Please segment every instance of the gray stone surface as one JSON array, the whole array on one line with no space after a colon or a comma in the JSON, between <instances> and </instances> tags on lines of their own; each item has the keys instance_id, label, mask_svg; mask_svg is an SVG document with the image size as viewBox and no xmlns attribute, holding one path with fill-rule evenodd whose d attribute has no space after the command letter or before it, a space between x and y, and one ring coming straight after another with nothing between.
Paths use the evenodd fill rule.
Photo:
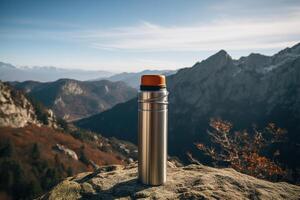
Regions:
<instances>
[{"instance_id":1,"label":"gray stone surface","mask_svg":"<svg viewBox=\"0 0 300 200\"><path fill-rule=\"evenodd\" d=\"M140 184L137 180L137 168L136 163L126 167L118 165L99 168L96 172L81 173L73 177L68 178L63 181L46 194L39 198L41 200L51 200L92 199L296 199L300 199L300 187L283 182L278 183L274 183L258 179L238 172L230 168L220 169L213 168L201 165L191 165L183 167L177 167L170 164L168 168L168 180L165 185L154 187Z\"/></svg>"}]
</instances>

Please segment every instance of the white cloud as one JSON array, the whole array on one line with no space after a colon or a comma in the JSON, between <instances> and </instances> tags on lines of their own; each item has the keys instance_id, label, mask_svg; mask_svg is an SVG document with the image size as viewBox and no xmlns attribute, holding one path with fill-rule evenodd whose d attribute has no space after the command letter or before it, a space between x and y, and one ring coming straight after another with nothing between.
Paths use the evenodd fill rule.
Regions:
<instances>
[{"instance_id":1,"label":"white cloud","mask_svg":"<svg viewBox=\"0 0 300 200\"><path fill-rule=\"evenodd\" d=\"M284 14L280 16L263 19L244 19L220 20L207 24L200 24L192 26L162 26L145 22L137 26L113 28L108 30L97 30L82 32L75 37L89 42L92 47L104 50L112 51L117 50L156 52L165 51L212 51L221 49L232 50L259 49L265 49L280 48L293 45L300 40L300 10L297 9L298 12Z\"/></svg>"}]
</instances>

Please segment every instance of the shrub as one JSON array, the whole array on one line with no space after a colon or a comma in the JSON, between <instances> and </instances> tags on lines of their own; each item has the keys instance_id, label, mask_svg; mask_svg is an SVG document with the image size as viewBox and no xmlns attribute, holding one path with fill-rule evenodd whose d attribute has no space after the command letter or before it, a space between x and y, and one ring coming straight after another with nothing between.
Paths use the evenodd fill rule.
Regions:
<instances>
[{"instance_id":1,"label":"shrub","mask_svg":"<svg viewBox=\"0 0 300 200\"><path fill-rule=\"evenodd\" d=\"M61 118L57 118L57 123L59 126L60 127L65 131L68 131L69 129L68 123L63 119Z\"/></svg>"},{"instance_id":2,"label":"shrub","mask_svg":"<svg viewBox=\"0 0 300 200\"><path fill-rule=\"evenodd\" d=\"M285 175L286 172L274 161L274 158L280 154L278 149L273 152L273 160L263 155L263 151L272 144L284 141L286 130L279 128L273 123L268 124L267 127L260 131L253 127L253 133L249 134L246 130L233 132L232 129L233 125L229 122L218 119L211 119L210 124L211 130L207 130L215 147L209 147L200 143L195 143L196 147L212 158L215 165L225 165L233 168L240 172L264 179L275 180Z\"/></svg>"}]
</instances>

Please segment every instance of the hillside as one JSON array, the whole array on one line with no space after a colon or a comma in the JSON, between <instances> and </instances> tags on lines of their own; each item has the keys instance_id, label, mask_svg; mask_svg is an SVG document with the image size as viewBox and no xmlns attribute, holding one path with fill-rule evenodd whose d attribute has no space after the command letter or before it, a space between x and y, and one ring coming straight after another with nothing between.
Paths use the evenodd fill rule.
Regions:
<instances>
[{"instance_id":1,"label":"hillside","mask_svg":"<svg viewBox=\"0 0 300 200\"><path fill-rule=\"evenodd\" d=\"M52 128L43 126L39 127L35 125L31 125L21 128L0 127L0 199L5 199L5 196L20 199L22 198L29 199L48 190L62 179L73 174L88 171L92 171L101 165L116 164L123 164L128 163L136 159L135 147L129 143L97 136L91 134L90 138L82 133L81 138L76 137L76 133L70 134L59 131Z\"/></svg>"},{"instance_id":2,"label":"hillside","mask_svg":"<svg viewBox=\"0 0 300 200\"><path fill-rule=\"evenodd\" d=\"M22 90L35 99L43 103L47 107L53 110L57 116L68 121L72 121L93 115L108 109L119 103L124 102L132 98L136 95L136 90L128 86L122 82L111 82L106 80L96 81L80 81L69 79L61 79L56 81L43 83L33 81L15 82L10 83L15 87Z\"/></svg>"},{"instance_id":3,"label":"hillside","mask_svg":"<svg viewBox=\"0 0 300 200\"><path fill-rule=\"evenodd\" d=\"M210 162L194 146L194 142L209 143L208 132L210 118L220 118L232 122L237 130L250 129L254 123L259 127L265 127L266 123L273 122L288 131L288 143L280 147L280 159L292 169L300 168L300 160L294 160L300 156L300 138L299 134L300 128L300 89L300 43L290 48L285 49L272 56L266 56L258 54L251 54L238 60L234 60L223 50L205 60L197 63L192 67L179 70L176 74L167 77L167 83L169 94L169 126L168 145L170 154L178 156L183 160L187 161L186 152L191 152L203 162ZM137 142L137 99L132 99L100 114L78 121L77 126L122 139L127 139L135 143Z\"/></svg>"},{"instance_id":4,"label":"hillside","mask_svg":"<svg viewBox=\"0 0 300 200\"><path fill-rule=\"evenodd\" d=\"M114 138L106 138L91 132L83 131L67 124L61 120L56 120L55 116L52 112L41 105L33 102L29 99L20 91L0 82L0 186L0 199L31 199L36 196L47 191L62 179L73 174L85 171L92 171L102 165L115 164L124 164L133 162L137 156L137 151L135 146L128 142L118 140Z\"/></svg>"},{"instance_id":5,"label":"hillside","mask_svg":"<svg viewBox=\"0 0 300 200\"><path fill-rule=\"evenodd\" d=\"M51 190L50 192L39 198L40 200L72 199L204 199L259 199L296 200L300 198L300 187L283 182L279 183L274 183L258 179L239 173L234 170L229 168L221 169L212 168L202 165L191 165L183 167L177 167L169 162L167 181L165 185L156 187L152 187L140 184L137 180L137 168L135 164L125 167L116 165L103 168L93 173L82 173L66 179Z\"/></svg>"},{"instance_id":6,"label":"hillside","mask_svg":"<svg viewBox=\"0 0 300 200\"><path fill-rule=\"evenodd\" d=\"M68 69L53 67L17 67L13 65L8 63L0 62L0 80L5 81L25 81L29 80L38 81L44 82L55 81L62 78L66 78L79 80L83 81L97 78L102 77L100 78L108 77L113 75L113 73L106 71L98 71L84 70L72 69Z\"/></svg>"}]
</instances>

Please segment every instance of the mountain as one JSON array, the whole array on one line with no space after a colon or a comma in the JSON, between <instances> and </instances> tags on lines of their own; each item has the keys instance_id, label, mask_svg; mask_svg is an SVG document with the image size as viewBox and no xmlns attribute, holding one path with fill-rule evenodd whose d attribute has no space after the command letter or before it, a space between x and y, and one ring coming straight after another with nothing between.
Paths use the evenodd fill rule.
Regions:
<instances>
[{"instance_id":1,"label":"mountain","mask_svg":"<svg viewBox=\"0 0 300 200\"><path fill-rule=\"evenodd\" d=\"M104 79L112 81L122 81L126 83L130 86L134 88L139 88L140 78L142 75L155 74L162 74L167 76L172 74L176 73L176 70L146 70L139 72L135 73L131 73L125 72L111 76L107 78L101 78Z\"/></svg>"},{"instance_id":2,"label":"mountain","mask_svg":"<svg viewBox=\"0 0 300 200\"><path fill-rule=\"evenodd\" d=\"M295 158L300 157L300 87L300 44L287 48L272 56L266 56L254 53L234 61L226 51L222 50L203 61L197 63L192 67L179 70L176 74L167 77L167 84L169 93L169 127L168 140L169 154L178 156L183 160L187 160L186 152L191 152L197 156L203 158L203 154L195 148L194 143L199 142L207 144L210 142L207 132L211 118L219 118L232 122L238 131L249 128L254 124L259 127L263 127L270 122L276 123L279 127L287 129L289 141L281 150L281 158L292 168L299 168L300 160ZM102 133L102 134L137 142L137 98L117 105L111 109L85 119L79 120L76 124L80 127ZM204 163L208 161L201 159Z\"/></svg>"},{"instance_id":3,"label":"mountain","mask_svg":"<svg viewBox=\"0 0 300 200\"><path fill-rule=\"evenodd\" d=\"M45 82L50 81L55 81L62 78L67 78L79 80L89 80L101 77L101 78L108 77L113 75L113 73L106 71L97 71L85 70L71 69L67 69L52 67L17 67L7 63L0 62L0 80L5 81L25 81L29 80Z\"/></svg>"},{"instance_id":4,"label":"mountain","mask_svg":"<svg viewBox=\"0 0 300 200\"><path fill-rule=\"evenodd\" d=\"M106 138L96 134L78 129L69 125L63 125L62 121L57 120L54 114L50 115L51 111L34 102L23 93L8 85L0 82L0 199L31 199L46 192L55 185L62 179L77 173L85 171L91 171L98 168L102 165L121 164L131 163L137 158L137 149L133 144L113 138Z\"/></svg>"},{"instance_id":5,"label":"mountain","mask_svg":"<svg viewBox=\"0 0 300 200\"><path fill-rule=\"evenodd\" d=\"M61 79L56 81L43 83L34 81L16 82L12 82L11 84L18 89L25 91L28 95L41 102L47 107L52 109L57 116L66 120L70 121L90 116L108 109L119 103L124 102L136 96L136 90L128 86L122 82L111 82L106 80L94 81L80 81L69 79Z\"/></svg>"},{"instance_id":6,"label":"mountain","mask_svg":"<svg viewBox=\"0 0 300 200\"><path fill-rule=\"evenodd\" d=\"M182 167L177 167L169 162L167 181L164 185L153 187L141 184L137 181L137 165L133 164L125 167L120 165L108 166L101 168L95 172L91 173L82 173L64 180L49 192L37 199L44 200L48 200L63 199L67 200L86 199L159 199L163 200L170 199L178 200L187 199L200 199L202 200L215 199L283 199L296 200L300 198L300 186L292 185L284 182L274 183L262 180L242 174L230 168L220 169L213 168L202 165L190 165Z\"/></svg>"}]
</instances>

